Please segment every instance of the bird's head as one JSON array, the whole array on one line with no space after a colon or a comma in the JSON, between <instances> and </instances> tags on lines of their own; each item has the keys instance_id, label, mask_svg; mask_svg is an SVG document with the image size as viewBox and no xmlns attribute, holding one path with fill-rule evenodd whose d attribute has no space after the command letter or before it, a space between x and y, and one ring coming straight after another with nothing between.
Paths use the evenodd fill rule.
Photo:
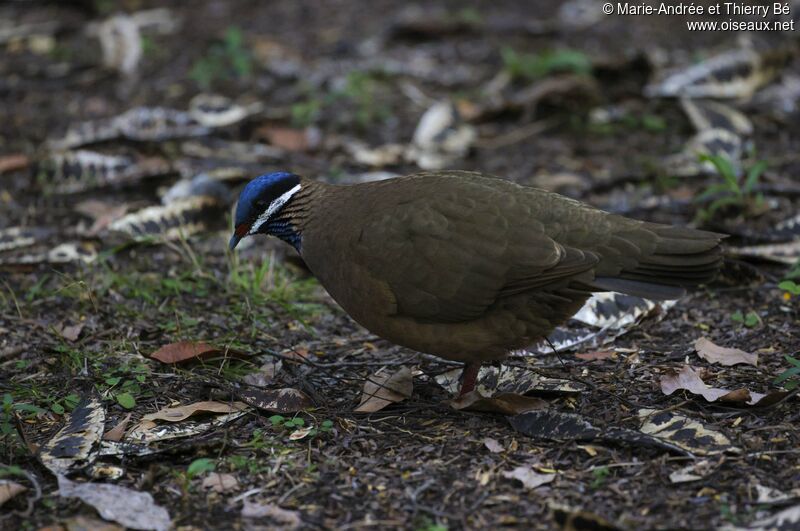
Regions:
<instances>
[{"instance_id":1,"label":"bird's head","mask_svg":"<svg viewBox=\"0 0 800 531\"><path fill-rule=\"evenodd\" d=\"M274 219L281 209L301 187L300 176L285 172L276 172L262 175L249 182L241 192L236 209L234 233L230 241L230 248L234 249L241 239L254 234L265 233L270 233L270 221Z\"/></svg>"}]
</instances>

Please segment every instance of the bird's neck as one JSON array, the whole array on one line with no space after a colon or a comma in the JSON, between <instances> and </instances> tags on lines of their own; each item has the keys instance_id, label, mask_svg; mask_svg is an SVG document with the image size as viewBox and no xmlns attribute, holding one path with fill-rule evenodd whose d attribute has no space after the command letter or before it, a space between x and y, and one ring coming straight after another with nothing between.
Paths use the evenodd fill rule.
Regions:
<instances>
[{"instance_id":1,"label":"bird's neck","mask_svg":"<svg viewBox=\"0 0 800 531\"><path fill-rule=\"evenodd\" d=\"M319 199L328 185L319 182L302 179L300 188L281 208L269 221L267 225L267 232L271 235L275 236L290 244L300 253L302 246L302 235L309 219L313 213Z\"/></svg>"}]
</instances>

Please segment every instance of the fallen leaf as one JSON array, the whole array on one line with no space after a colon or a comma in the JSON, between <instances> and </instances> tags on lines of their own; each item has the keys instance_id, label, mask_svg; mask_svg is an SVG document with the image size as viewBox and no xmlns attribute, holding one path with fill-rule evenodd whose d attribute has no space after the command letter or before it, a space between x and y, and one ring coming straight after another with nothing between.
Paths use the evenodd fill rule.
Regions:
<instances>
[{"instance_id":1,"label":"fallen leaf","mask_svg":"<svg viewBox=\"0 0 800 531\"><path fill-rule=\"evenodd\" d=\"M528 369L521 367L500 366L502 367L482 367L479 372L475 388L484 396L492 396L496 394L509 393L520 395L532 394L544 396L557 396L581 393L586 388L582 384L563 379L544 377ZM438 375L435 379L438 384L448 391L454 394L459 391L462 369L454 369Z\"/></svg>"},{"instance_id":2,"label":"fallen leaf","mask_svg":"<svg viewBox=\"0 0 800 531\"><path fill-rule=\"evenodd\" d=\"M310 434L314 428L313 426L309 426L297 429L290 434L289 439L292 440L300 440L304 438Z\"/></svg>"},{"instance_id":3,"label":"fallen leaf","mask_svg":"<svg viewBox=\"0 0 800 531\"><path fill-rule=\"evenodd\" d=\"M758 484L754 484L757 494L757 498L756 503L761 504L768 504L781 503L789 500L793 497L777 489Z\"/></svg>"},{"instance_id":4,"label":"fallen leaf","mask_svg":"<svg viewBox=\"0 0 800 531\"><path fill-rule=\"evenodd\" d=\"M235 476L231 474L224 473L210 472L204 479L201 486L206 489L210 489L218 493L222 493L237 490L239 487L239 483Z\"/></svg>"},{"instance_id":5,"label":"fallen leaf","mask_svg":"<svg viewBox=\"0 0 800 531\"><path fill-rule=\"evenodd\" d=\"M73 342L77 341L78 338L85 325L84 323L79 323L75 325L64 325L58 328L57 331L60 336L68 341Z\"/></svg>"},{"instance_id":6,"label":"fallen leaf","mask_svg":"<svg viewBox=\"0 0 800 531\"><path fill-rule=\"evenodd\" d=\"M301 526L302 521L298 512L284 509L275 504L262 504L245 500L241 513L242 518L254 518L271 520L275 529L296 529Z\"/></svg>"},{"instance_id":7,"label":"fallen leaf","mask_svg":"<svg viewBox=\"0 0 800 531\"><path fill-rule=\"evenodd\" d=\"M181 341L182 342L171 343L160 348L150 356L153 359L166 363L178 363L189 360L202 359L218 356L222 353L221 349L207 344L203 342Z\"/></svg>"},{"instance_id":8,"label":"fallen leaf","mask_svg":"<svg viewBox=\"0 0 800 531\"><path fill-rule=\"evenodd\" d=\"M68 519L63 522L63 524L67 531L126 531L123 527L113 523L103 521L94 517L79 515ZM38 531L43 531L43 528Z\"/></svg>"},{"instance_id":9,"label":"fallen leaf","mask_svg":"<svg viewBox=\"0 0 800 531\"><path fill-rule=\"evenodd\" d=\"M98 397L82 400L69 415L65 426L42 447L39 453L39 458L44 466L57 475L63 475L91 464L96 457L95 452L102 437L105 419L105 411Z\"/></svg>"},{"instance_id":10,"label":"fallen leaf","mask_svg":"<svg viewBox=\"0 0 800 531\"><path fill-rule=\"evenodd\" d=\"M360 413L370 413L378 411L393 403L399 402L411 396L413 391L413 379L411 370L407 367L402 367L393 373L379 372L372 375L365 381L360 404L354 411Z\"/></svg>"},{"instance_id":11,"label":"fallen leaf","mask_svg":"<svg viewBox=\"0 0 800 531\"><path fill-rule=\"evenodd\" d=\"M715 455L725 453L740 453L742 449L732 446L730 439L723 434L708 428L698 421L669 412L660 412L654 409L642 408L637 413L643 421L640 431L645 434L667 441L694 454L701 455Z\"/></svg>"},{"instance_id":12,"label":"fallen leaf","mask_svg":"<svg viewBox=\"0 0 800 531\"><path fill-rule=\"evenodd\" d=\"M256 389L244 389L239 392L238 397L244 402L252 406L262 410L278 413L293 413L313 407L315 403L302 391L292 388L266 390Z\"/></svg>"},{"instance_id":13,"label":"fallen leaf","mask_svg":"<svg viewBox=\"0 0 800 531\"><path fill-rule=\"evenodd\" d=\"M30 159L24 154L11 154L0 157L0 174L12 171L21 170L27 168L30 163Z\"/></svg>"},{"instance_id":14,"label":"fallen leaf","mask_svg":"<svg viewBox=\"0 0 800 531\"><path fill-rule=\"evenodd\" d=\"M605 360L614 357L615 353L614 351L605 351L600 350L583 353L576 353L575 357L582 360L589 361Z\"/></svg>"},{"instance_id":15,"label":"fallen leaf","mask_svg":"<svg viewBox=\"0 0 800 531\"><path fill-rule=\"evenodd\" d=\"M314 137L316 134L308 129L298 129L287 127L268 125L264 125L255 130L256 137L264 140L271 145L289 151L304 151L310 149L316 143Z\"/></svg>"},{"instance_id":16,"label":"fallen leaf","mask_svg":"<svg viewBox=\"0 0 800 531\"><path fill-rule=\"evenodd\" d=\"M126 527L143 530L167 530L171 524L169 513L162 507L155 504L150 494L115 485L88 482L84 483L74 482L61 475L58 475L59 494L61 497L78 498L95 508L102 518L116 522Z\"/></svg>"},{"instance_id":17,"label":"fallen leaf","mask_svg":"<svg viewBox=\"0 0 800 531\"><path fill-rule=\"evenodd\" d=\"M670 483L682 483L696 481L700 480L707 476L712 471L712 464L707 460L700 460L680 469L674 471L669 474Z\"/></svg>"},{"instance_id":18,"label":"fallen leaf","mask_svg":"<svg viewBox=\"0 0 800 531\"><path fill-rule=\"evenodd\" d=\"M486 448L493 453L499 453L504 451L504 447L495 439L486 437L483 442Z\"/></svg>"},{"instance_id":19,"label":"fallen leaf","mask_svg":"<svg viewBox=\"0 0 800 531\"><path fill-rule=\"evenodd\" d=\"M552 482L555 478L555 474L541 474L536 472L529 466L519 466L510 471L502 472L502 476L509 479L515 479L521 482L526 489L534 489L542 485Z\"/></svg>"},{"instance_id":20,"label":"fallen leaf","mask_svg":"<svg viewBox=\"0 0 800 531\"><path fill-rule=\"evenodd\" d=\"M450 405L457 410L463 410L496 413L507 415L515 415L535 410L544 409L548 406L547 402L539 398L509 393L504 393L491 397L485 397L476 390L471 392L450 401Z\"/></svg>"},{"instance_id":21,"label":"fallen leaf","mask_svg":"<svg viewBox=\"0 0 800 531\"><path fill-rule=\"evenodd\" d=\"M0 507L9 500L26 490L26 487L20 484L13 481L7 480L0 480Z\"/></svg>"},{"instance_id":22,"label":"fallen leaf","mask_svg":"<svg viewBox=\"0 0 800 531\"><path fill-rule=\"evenodd\" d=\"M144 444L148 444L153 442L192 436L196 436L222 426L237 419L246 414L247 410L243 410L217 416L208 421L197 421L189 419L179 423L160 424L151 420L143 420L129 431L125 438L128 442L122 443L130 446L130 442ZM124 455L128 455L129 451L123 451ZM149 455L146 451L143 455Z\"/></svg>"},{"instance_id":23,"label":"fallen leaf","mask_svg":"<svg viewBox=\"0 0 800 531\"><path fill-rule=\"evenodd\" d=\"M203 401L181 406L164 408L155 413L144 415L141 420L150 421L161 420L171 422L176 422L181 421L193 415L201 413L230 413L242 411L248 408L247 404L240 402L227 403L212 401Z\"/></svg>"},{"instance_id":24,"label":"fallen leaf","mask_svg":"<svg viewBox=\"0 0 800 531\"><path fill-rule=\"evenodd\" d=\"M103 437L104 440L117 442L121 440L132 415L132 413L128 413L117 425L110 430L105 433Z\"/></svg>"},{"instance_id":25,"label":"fallen leaf","mask_svg":"<svg viewBox=\"0 0 800 531\"><path fill-rule=\"evenodd\" d=\"M758 360L758 355L745 352L739 349L720 347L703 336L695 341L694 347L700 357L712 363L718 363L722 365L729 366L740 364L747 364L757 366Z\"/></svg>"},{"instance_id":26,"label":"fallen leaf","mask_svg":"<svg viewBox=\"0 0 800 531\"><path fill-rule=\"evenodd\" d=\"M242 380L245 383L257 387L265 387L274 379L276 374L282 369L282 360L273 358L259 367L258 371L245 375Z\"/></svg>"},{"instance_id":27,"label":"fallen leaf","mask_svg":"<svg viewBox=\"0 0 800 531\"><path fill-rule=\"evenodd\" d=\"M707 401L712 402L718 401L738 405L753 405L766 406L776 403L786 396L787 392L778 391L767 394L756 393L743 388L735 390L730 390L710 387L704 383L697 372L690 365L686 365L678 372L672 372L661 377L660 383L662 392L666 395L670 395L678 390L685 390L691 393L703 396Z\"/></svg>"}]
</instances>

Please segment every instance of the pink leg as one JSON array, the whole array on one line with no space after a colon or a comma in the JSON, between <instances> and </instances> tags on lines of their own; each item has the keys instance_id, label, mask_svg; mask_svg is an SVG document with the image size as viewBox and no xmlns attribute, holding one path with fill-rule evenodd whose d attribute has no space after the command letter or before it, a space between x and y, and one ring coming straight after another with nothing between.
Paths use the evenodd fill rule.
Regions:
<instances>
[{"instance_id":1,"label":"pink leg","mask_svg":"<svg viewBox=\"0 0 800 531\"><path fill-rule=\"evenodd\" d=\"M461 385L459 395L460 397L474 390L476 384L479 371L481 367L481 362L474 362L466 364L461 377Z\"/></svg>"}]
</instances>

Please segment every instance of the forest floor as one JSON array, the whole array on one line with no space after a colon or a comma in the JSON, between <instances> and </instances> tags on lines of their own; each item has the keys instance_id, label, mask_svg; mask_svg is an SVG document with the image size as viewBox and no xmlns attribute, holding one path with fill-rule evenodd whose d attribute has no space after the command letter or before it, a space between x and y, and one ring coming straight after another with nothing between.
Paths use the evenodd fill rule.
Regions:
<instances>
[{"instance_id":1,"label":"forest floor","mask_svg":"<svg viewBox=\"0 0 800 531\"><path fill-rule=\"evenodd\" d=\"M47 140L61 137L71 124L120 114L136 105L184 108L201 91L266 104L264 112L195 140L108 140L90 149L165 160L176 169L185 158L203 159L198 144L211 140L272 148L267 157L241 164L246 172L284 170L341 183L369 178L368 172L412 173L419 168L410 160L370 165L353 158L362 145L408 144L424 110L445 97L455 100L478 136L465 156L454 159L447 167L482 171L545 188L636 218L699 226L732 234L730 247L768 243L776 225L800 211L800 120L757 104L734 101L755 126L744 166L767 162L753 196L708 214L708 204L692 200L722 179L713 173L680 179L654 170L665 157L680 150L694 130L675 99L645 98L643 89L655 74L652 57L666 56L678 64L737 46L734 34L686 31L681 18L607 17L578 29L557 23L556 2L426 2L422 13L397 2L223 2L204 0L190 3L122 2L140 9L165 5L182 21L174 32L145 34L137 72L127 77L103 68L97 41L83 30L108 14L106 3L13 3L0 9L17 27L57 20L57 26L1 43L0 70L0 229L34 227L36 238L10 255L0 242L0 477L27 489L5 501L0 482L1 529L95 529L99 517L94 505L66 495L53 472L58 467L75 482L107 483L149 494L181 529L317 528L489 529L507 525L531 529L701 529L746 526L784 511L790 527L800 520L800 409L790 371L800 352L800 299L785 288L791 265L731 255L718 280L609 337L557 353L515 354L504 366L574 384L557 390L525 389L545 401L531 416L457 410L436 377L459 365L392 345L353 323L282 243L256 238L234 255L228 249L230 204L190 237L134 243L105 236L109 217L159 203L162 190L179 179L177 169L118 186L58 193L36 168ZM102 415L101 430L112 441L164 408L213 401L216 413L200 408L183 435L98 454L99 440L78 463L52 464L54 436L78 416ZM414 377L411 396L373 413L356 413L365 381L403 368ZM665 382L690 365L709 387L748 392L713 401L682 389L665 395ZM613 434L638 432L658 413L694 425L691 431L654 440ZM757 364L723 365L698 356L700 338L759 357ZM192 363L166 364L150 357L162 348L175 353L179 341L204 343L207 353ZM564 422L581 418L598 430L530 428L543 410ZM94 259L61 263L46 252L70 241ZM278 400L269 408L262 402L286 387L303 399L303 410Z\"/></svg>"}]
</instances>

